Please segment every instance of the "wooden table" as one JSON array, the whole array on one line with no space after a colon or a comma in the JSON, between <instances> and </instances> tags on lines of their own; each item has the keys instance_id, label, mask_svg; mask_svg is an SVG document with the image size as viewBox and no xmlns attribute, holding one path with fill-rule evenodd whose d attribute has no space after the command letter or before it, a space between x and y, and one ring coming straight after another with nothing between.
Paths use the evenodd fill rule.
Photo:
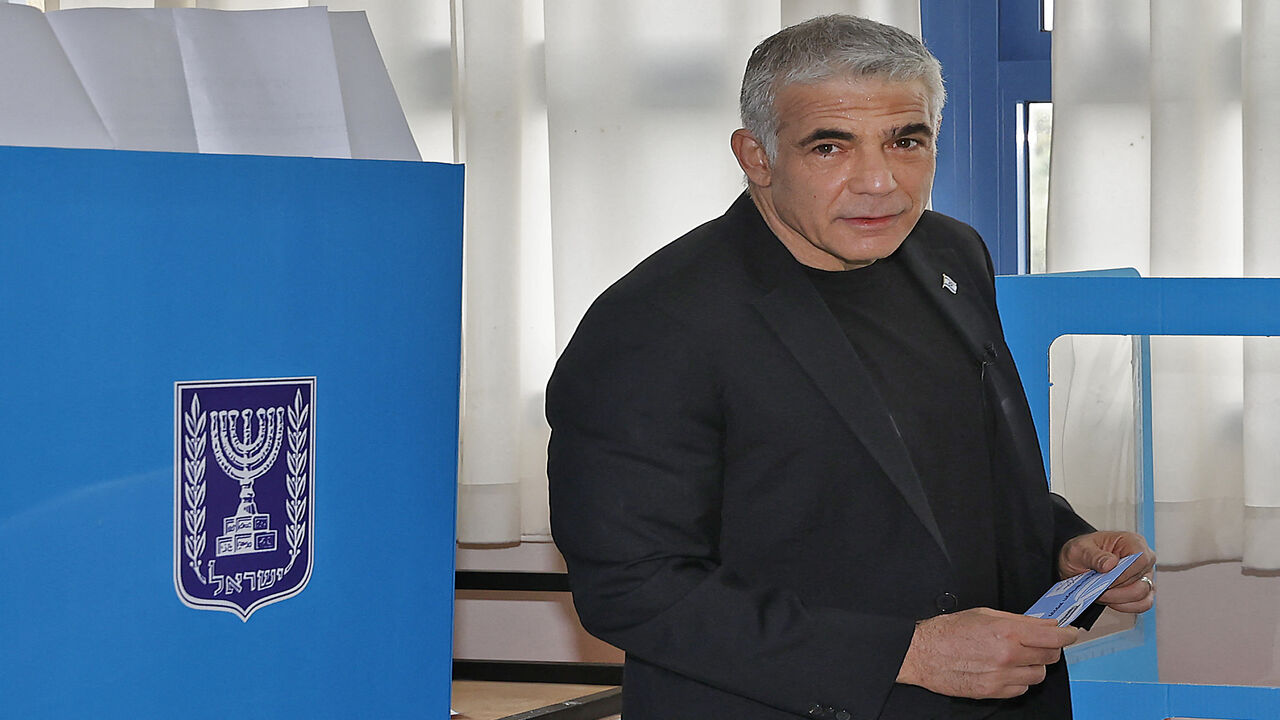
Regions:
<instances>
[{"instance_id":1,"label":"wooden table","mask_svg":"<svg viewBox=\"0 0 1280 720\"><path fill-rule=\"evenodd\" d=\"M452 684L452 708L458 712L456 720L501 720L521 715L613 689L607 686L579 685L552 683L523 683L455 680ZM618 715L606 716L611 720L617 720Z\"/></svg>"}]
</instances>

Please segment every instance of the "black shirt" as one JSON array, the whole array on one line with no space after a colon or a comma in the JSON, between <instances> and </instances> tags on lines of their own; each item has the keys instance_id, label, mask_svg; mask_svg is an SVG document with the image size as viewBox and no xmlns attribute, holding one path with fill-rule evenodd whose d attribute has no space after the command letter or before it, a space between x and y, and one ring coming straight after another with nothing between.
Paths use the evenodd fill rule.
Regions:
<instances>
[{"instance_id":1,"label":"black shirt","mask_svg":"<svg viewBox=\"0 0 1280 720\"><path fill-rule=\"evenodd\" d=\"M946 544L954 572L947 586L958 598L958 610L980 606L999 607L998 564L993 513L994 494L989 447L992 422L984 401L981 361L968 352L957 329L953 327L896 255L859 269L835 272L804 268L871 375L908 450Z\"/></svg>"}]
</instances>

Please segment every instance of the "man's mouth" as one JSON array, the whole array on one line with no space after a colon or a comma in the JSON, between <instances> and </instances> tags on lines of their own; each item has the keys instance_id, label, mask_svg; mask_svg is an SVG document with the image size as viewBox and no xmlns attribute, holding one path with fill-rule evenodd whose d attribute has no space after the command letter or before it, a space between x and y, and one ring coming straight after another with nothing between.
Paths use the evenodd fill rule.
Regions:
<instances>
[{"instance_id":1,"label":"man's mouth","mask_svg":"<svg viewBox=\"0 0 1280 720\"><path fill-rule=\"evenodd\" d=\"M872 228L891 224L899 218L902 213L898 213L843 217L841 221L860 227Z\"/></svg>"}]
</instances>

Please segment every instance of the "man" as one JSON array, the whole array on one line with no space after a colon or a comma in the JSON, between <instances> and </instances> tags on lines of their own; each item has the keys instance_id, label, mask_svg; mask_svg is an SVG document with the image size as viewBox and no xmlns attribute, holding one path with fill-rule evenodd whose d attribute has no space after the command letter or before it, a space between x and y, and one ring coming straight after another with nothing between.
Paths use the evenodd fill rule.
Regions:
<instances>
[{"instance_id":1,"label":"man","mask_svg":"<svg viewBox=\"0 0 1280 720\"><path fill-rule=\"evenodd\" d=\"M684 719L1071 717L1061 648L1076 640L1077 630L1020 615L1053 581L1091 569L1108 570L1128 552L1145 553L1100 601L1130 613L1151 607L1153 556L1136 534L1094 532L1060 497L1049 494L1023 391L998 324L990 259L974 230L927 210L943 96L939 64L917 39L895 28L848 16L828 16L788 28L757 46L748 64L741 99L744 127L732 135L732 147L750 188L726 213L657 252L596 300L562 357L548 387L547 412L553 429L549 466L553 533L568 565L578 612L589 631L627 651L623 711L627 720Z\"/></svg>"}]
</instances>

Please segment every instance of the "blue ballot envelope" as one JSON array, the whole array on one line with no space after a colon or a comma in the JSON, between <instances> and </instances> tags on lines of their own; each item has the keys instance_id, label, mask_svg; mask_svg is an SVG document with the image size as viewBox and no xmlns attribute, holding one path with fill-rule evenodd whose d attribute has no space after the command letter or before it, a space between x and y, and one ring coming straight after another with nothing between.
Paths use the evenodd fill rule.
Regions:
<instances>
[{"instance_id":1,"label":"blue ballot envelope","mask_svg":"<svg viewBox=\"0 0 1280 720\"><path fill-rule=\"evenodd\" d=\"M0 147L0 639L0 718L447 717L450 681L460 324L462 167L420 163Z\"/></svg>"},{"instance_id":2,"label":"blue ballot envelope","mask_svg":"<svg viewBox=\"0 0 1280 720\"><path fill-rule=\"evenodd\" d=\"M1056 620L1060 627L1068 626L1105 592L1143 553L1134 553L1120 559L1116 566L1106 573L1089 570L1081 574L1059 581L1049 588L1024 614L1031 617L1051 619Z\"/></svg>"}]
</instances>

